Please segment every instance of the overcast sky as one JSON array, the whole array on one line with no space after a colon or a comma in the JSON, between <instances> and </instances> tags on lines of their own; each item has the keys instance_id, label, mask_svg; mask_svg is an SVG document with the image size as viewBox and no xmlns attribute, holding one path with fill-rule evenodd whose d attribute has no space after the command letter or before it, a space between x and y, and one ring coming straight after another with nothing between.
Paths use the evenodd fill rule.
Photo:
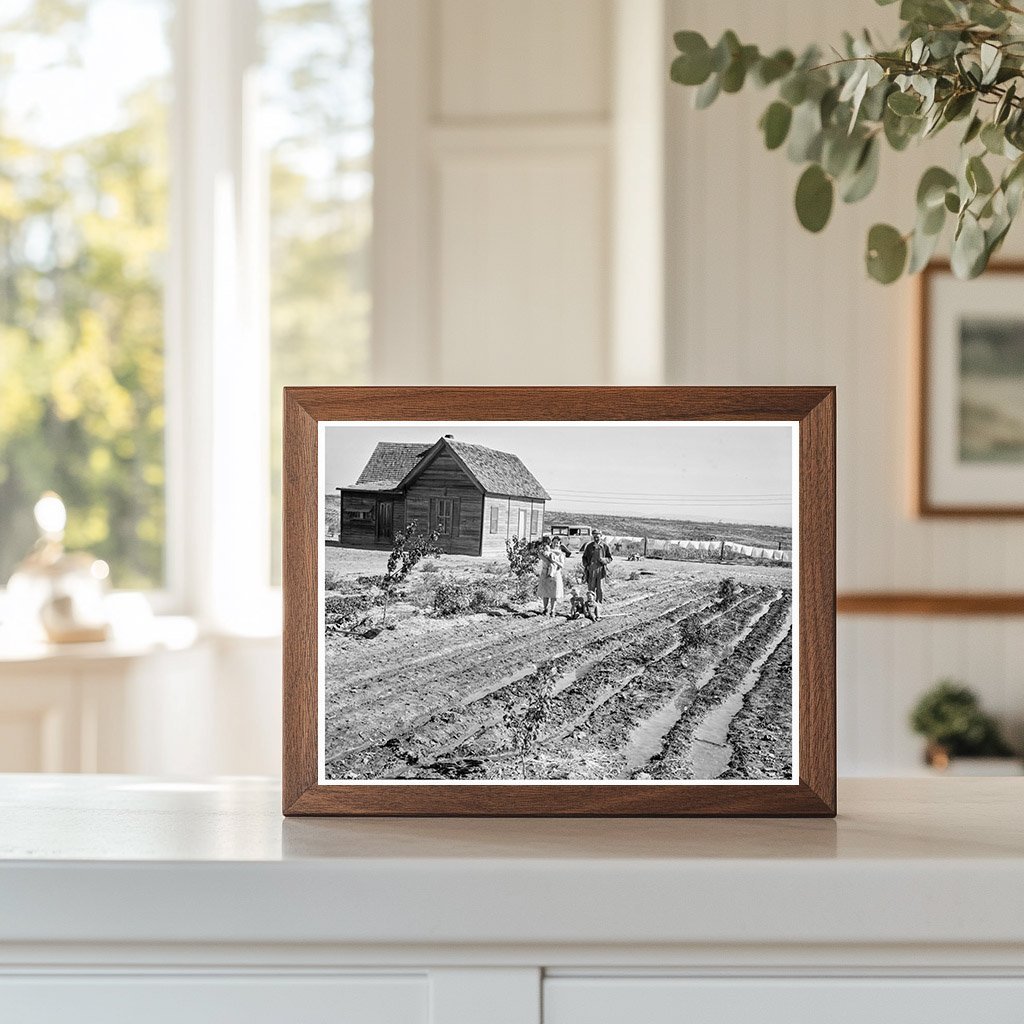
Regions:
<instances>
[{"instance_id":1,"label":"overcast sky","mask_svg":"<svg viewBox=\"0 0 1024 1024\"><path fill-rule=\"evenodd\" d=\"M444 434L453 433L457 439L517 454L553 498L548 507L568 511L792 526L793 448L795 426L781 423L618 423L614 424L421 422L401 424L335 424L325 427L324 485L327 493L356 480L378 441L417 442L429 446Z\"/></svg>"}]
</instances>

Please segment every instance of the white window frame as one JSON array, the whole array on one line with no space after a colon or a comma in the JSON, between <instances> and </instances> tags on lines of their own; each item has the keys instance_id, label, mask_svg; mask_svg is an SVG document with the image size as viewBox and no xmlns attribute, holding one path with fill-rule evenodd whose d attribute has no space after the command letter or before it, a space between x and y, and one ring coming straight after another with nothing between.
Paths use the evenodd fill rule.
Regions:
<instances>
[{"instance_id":1,"label":"white window frame","mask_svg":"<svg viewBox=\"0 0 1024 1024\"><path fill-rule=\"evenodd\" d=\"M269 443L265 161L257 136L260 10L257 0L177 0L174 37L174 96L172 109L170 263L165 295L167 425L167 482L166 595L154 595L155 608L193 615L206 631L269 636L280 629L280 592L269 584Z\"/></svg>"}]
</instances>

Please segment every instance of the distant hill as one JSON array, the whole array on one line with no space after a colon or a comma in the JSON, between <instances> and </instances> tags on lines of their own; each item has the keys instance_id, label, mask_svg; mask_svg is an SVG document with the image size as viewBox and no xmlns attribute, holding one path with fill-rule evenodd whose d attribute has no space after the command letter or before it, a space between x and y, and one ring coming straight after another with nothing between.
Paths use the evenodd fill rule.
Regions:
<instances>
[{"instance_id":1,"label":"distant hill","mask_svg":"<svg viewBox=\"0 0 1024 1024\"><path fill-rule=\"evenodd\" d=\"M792 528L753 524L723 523L641 517L617 516L594 513L567 512L549 508L545 513L545 525L549 527L559 523L588 525L610 535L647 537L661 539L724 540L755 546L792 548Z\"/></svg>"}]
</instances>

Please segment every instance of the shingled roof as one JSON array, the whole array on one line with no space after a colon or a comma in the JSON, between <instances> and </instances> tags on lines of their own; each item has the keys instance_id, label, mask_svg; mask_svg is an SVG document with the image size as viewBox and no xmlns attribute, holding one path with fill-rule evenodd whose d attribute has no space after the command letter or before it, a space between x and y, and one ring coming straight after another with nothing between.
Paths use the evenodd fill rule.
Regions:
<instances>
[{"instance_id":1,"label":"shingled roof","mask_svg":"<svg viewBox=\"0 0 1024 1024\"><path fill-rule=\"evenodd\" d=\"M550 500L550 495L516 455L482 446L451 439L447 442L455 454L459 457L485 490L490 493L543 500Z\"/></svg>"},{"instance_id":2,"label":"shingled roof","mask_svg":"<svg viewBox=\"0 0 1024 1024\"><path fill-rule=\"evenodd\" d=\"M550 500L550 495L516 455L446 437L444 441L486 492L542 500ZM381 491L395 489L414 469L425 454L433 449L437 442L425 444L397 442L378 442L371 456L352 489Z\"/></svg>"},{"instance_id":3,"label":"shingled roof","mask_svg":"<svg viewBox=\"0 0 1024 1024\"><path fill-rule=\"evenodd\" d=\"M356 481L355 487L368 490L393 490L403 478L408 474L431 445L419 443L385 442L378 442L369 460Z\"/></svg>"}]
</instances>

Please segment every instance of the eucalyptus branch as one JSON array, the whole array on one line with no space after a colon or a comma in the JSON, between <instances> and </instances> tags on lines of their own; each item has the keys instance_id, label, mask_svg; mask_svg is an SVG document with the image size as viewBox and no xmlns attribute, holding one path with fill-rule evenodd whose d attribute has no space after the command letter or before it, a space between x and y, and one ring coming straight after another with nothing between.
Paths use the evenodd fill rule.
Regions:
<instances>
[{"instance_id":1,"label":"eucalyptus branch","mask_svg":"<svg viewBox=\"0 0 1024 1024\"><path fill-rule=\"evenodd\" d=\"M787 49L765 55L727 30L713 47L698 33L683 30L674 36L679 54L673 62L670 76L680 84L696 87L696 106L706 109L723 93L739 92L749 81L776 92L758 123L768 150L784 148L790 160L804 167L796 188L795 205L798 221L809 231L821 231L830 219L837 194L846 203L861 201L874 189L880 170L879 151L884 143L898 152L960 120L964 126L960 160L956 168L930 167L917 188L914 228L904 231L878 223L867 234L866 265L869 275L885 284L923 268L932 257L949 219L953 221L952 267L961 278L978 276L1001 245L1020 208L1024 194L1024 42L1014 16L1024 16L1024 10L1007 0L990 0L989 5L965 0L901 0L899 13L902 24L896 49L877 49L866 32L858 40L847 34L843 48L830 48L837 58L823 63L816 47L798 57Z\"/></svg>"}]
</instances>

